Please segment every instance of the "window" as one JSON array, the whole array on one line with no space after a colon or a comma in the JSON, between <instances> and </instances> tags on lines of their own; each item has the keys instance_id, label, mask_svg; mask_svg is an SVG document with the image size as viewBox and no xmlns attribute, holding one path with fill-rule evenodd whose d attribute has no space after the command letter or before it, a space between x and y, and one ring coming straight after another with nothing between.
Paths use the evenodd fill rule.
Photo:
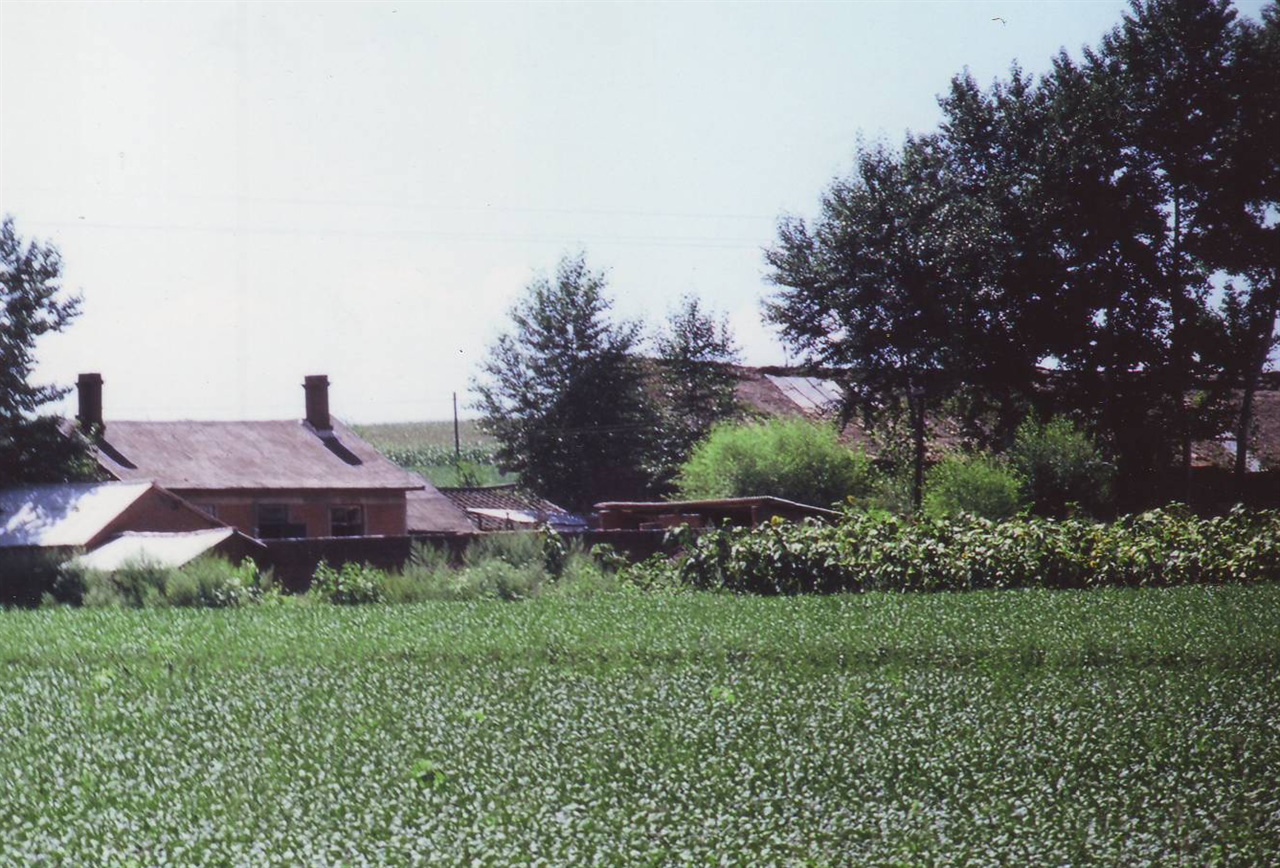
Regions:
<instances>
[{"instance_id":1,"label":"window","mask_svg":"<svg viewBox=\"0 0 1280 868\"><path fill-rule=\"evenodd\" d=\"M364 536L365 530L363 508L359 506L336 506L330 508L330 523L332 536Z\"/></svg>"},{"instance_id":2,"label":"window","mask_svg":"<svg viewBox=\"0 0 1280 868\"><path fill-rule=\"evenodd\" d=\"M290 523L288 506L284 504L258 504L256 510L257 523L256 536L260 539L272 539L306 537L305 525Z\"/></svg>"},{"instance_id":3,"label":"window","mask_svg":"<svg viewBox=\"0 0 1280 868\"><path fill-rule=\"evenodd\" d=\"M218 518L218 512L216 504L206 503L195 504L200 509L213 518Z\"/></svg>"}]
</instances>

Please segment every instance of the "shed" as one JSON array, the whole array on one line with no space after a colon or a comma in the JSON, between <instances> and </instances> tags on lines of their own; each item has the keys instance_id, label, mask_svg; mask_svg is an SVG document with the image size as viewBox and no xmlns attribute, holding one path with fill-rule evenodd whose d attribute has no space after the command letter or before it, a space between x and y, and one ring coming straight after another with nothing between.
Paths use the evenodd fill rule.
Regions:
<instances>
[{"instance_id":1,"label":"shed","mask_svg":"<svg viewBox=\"0 0 1280 868\"><path fill-rule=\"evenodd\" d=\"M48 549L93 548L125 530L177 532L225 528L223 523L174 494L151 482L108 482L104 483L66 483L22 486L0 489L0 549Z\"/></svg>"}]
</instances>

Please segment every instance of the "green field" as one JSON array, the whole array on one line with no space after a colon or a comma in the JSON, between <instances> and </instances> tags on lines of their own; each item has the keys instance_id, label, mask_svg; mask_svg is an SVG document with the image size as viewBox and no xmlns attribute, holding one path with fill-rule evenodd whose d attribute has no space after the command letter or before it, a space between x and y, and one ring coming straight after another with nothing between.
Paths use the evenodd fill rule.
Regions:
<instances>
[{"instance_id":1,"label":"green field","mask_svg":"<svg viewBox=\"0 0 1280 868\"><path fill-rule=\"evenodd\" d=\"M1280 852L1280 586L774 598L619 593L596 599L346 608L292 605L221 611L49 609L0 613L0 864L409 864L418 862L668 864L1266 864Z\"/></svg>"},{"instance_id":2,"label":"green field","mask_svg":"<svg viewBox=\"0 0 1280 868\"><path fill-rule=\"evenodd\" d=\"M432 422L384 423L353 426L360 436L378 448L415 448L437 446L452 448L454 444L454 429L452 421L434 421ZM480 430L477 420L469 419L459 421L459 440L462 446L496 446L494 439Z\"/></svg>"},{"instance_id":3,"label":"green field","mask_svg":"<svg viewBox=\"0 0 1280 868\"><path fill-rule=\"evenodd\" d=\"M400 465L420 474L437 486L492 485L517 481L517 476L503 472L492 458L498 442L480 429L477 420L459 420L458 441L464 463L460 466L454 459L455 439L453 421L375 424L354 426L358 434Z\"/></svg>"}]
</instances>

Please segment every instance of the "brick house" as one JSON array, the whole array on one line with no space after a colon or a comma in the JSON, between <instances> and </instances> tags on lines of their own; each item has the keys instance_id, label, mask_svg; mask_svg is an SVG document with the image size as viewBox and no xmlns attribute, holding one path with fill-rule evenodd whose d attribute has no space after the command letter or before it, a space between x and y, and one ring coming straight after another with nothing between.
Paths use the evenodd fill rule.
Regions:
<instances>
[{"instance_id":1,"label":"brick house","mask_svg":"<svg viewBox=\"0 0 1280 868\"><path fill-rule=\"evenodd\" d=\"M102 376L91 372L78 377L80 429L93 432L96 460L109 477L123 481L152 481L204 510L210 515L257 539L317 537L406 536L406 493L436 505L436 527L421 530L443 534L472 532L468 519L423 479L396 466L329 413L328 378L323 375L305 377L305 418L275 421L131 421L103 420Z\"/></svg>"}]
</instances>

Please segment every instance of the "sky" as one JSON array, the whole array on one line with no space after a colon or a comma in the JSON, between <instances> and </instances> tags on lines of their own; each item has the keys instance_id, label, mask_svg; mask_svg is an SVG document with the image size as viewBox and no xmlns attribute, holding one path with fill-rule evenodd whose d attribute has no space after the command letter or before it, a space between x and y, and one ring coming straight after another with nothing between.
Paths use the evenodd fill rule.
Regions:
<instances>
[{"instance_id":1,"label":"sky","mask_svg":"<svg viewBox=\"0 0 1280 868\"><path fill-rule=\"evenodd\" d=\"M688 293L727 316L749 364L785 364L786 351L760 320L760 301L771 292L763 256L783 214L813 216L830 181L849 173L858 143L900 143L907 132L928 132L941 119L935 98L966 68L983 85L1007 74L1012 61L1038 75L1061 48L1076 56L1122 19L1124 0L681 3L29 3L0 1L0 212L12 215L21 236L55 243L64 258L64 288L83 296L82 314L66 331L38 343L36 380L71 385L80 371L104 375L104 416L117 419L263 419L301 417L304 374L329 374L333 414L355 424L449 418L455 391L465 417L469 382L529 281L576 251L607 275L616 317L656 324ZM74 415L74 394L50 409ZM1255 16L1260 1L1237 4Z\"/></svg>"}]
</instances>

